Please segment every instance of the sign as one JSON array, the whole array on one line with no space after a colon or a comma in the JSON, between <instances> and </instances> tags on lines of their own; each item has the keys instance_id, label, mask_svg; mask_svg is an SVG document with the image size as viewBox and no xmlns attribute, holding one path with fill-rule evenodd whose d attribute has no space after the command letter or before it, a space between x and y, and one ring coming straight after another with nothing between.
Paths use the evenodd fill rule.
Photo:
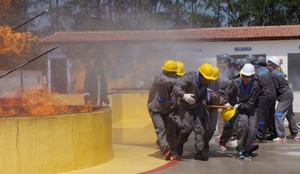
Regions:
<instances>
[{"instance_id":1,"label":"sign","mask_svg":"<svg viewBox=\"0 0 300 174\"><path fill-rule=\"evenodd\" d=\"M248 51L252 51L252 48L250 47L234 47L234 51L237 52L243 52Z\"/></svg>"}]
</instances>

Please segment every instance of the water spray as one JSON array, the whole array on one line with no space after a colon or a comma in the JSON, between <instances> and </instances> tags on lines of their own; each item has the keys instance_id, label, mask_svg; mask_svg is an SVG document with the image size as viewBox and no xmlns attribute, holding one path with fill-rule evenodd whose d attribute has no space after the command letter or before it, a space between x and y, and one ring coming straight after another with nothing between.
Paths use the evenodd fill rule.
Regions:
<instances>
[{"instance_id":1,"label":"water spray","mask_svg":"<svg viewBox=\"0 0 300 174\"><path fill-rule=\"evenodd\" d=\"M25 22L14 28L13 27L13 31L21 27L29 22L42 15L46 13L47 11L48 13L48 9L46 10L45 10L39 14L30 19Z\"/></svg>"},{"instance_id":2,"label":"water spray","mask_svg":"<svg viewBox=\"0 0 300 174\"><path fill-rule=\"evenodd\" d=\"M50 52L51 52L59 47L60 46L57 46L53 48L34 58L22 64L21 64L17 67L11 70L0 76L0 79L8 75L22 67L28 64L41 57L49 53Z\"/></svg>"}]
</instances>

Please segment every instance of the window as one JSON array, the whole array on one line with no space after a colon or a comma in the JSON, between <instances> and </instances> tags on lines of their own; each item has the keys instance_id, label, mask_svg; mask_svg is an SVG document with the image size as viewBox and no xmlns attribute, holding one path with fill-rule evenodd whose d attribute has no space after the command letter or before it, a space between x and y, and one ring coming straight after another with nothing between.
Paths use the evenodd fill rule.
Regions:
<instances>
[{"instance_id":1,"label":"window","mask_svg":"<svg viewBox=\"0 0 300 174\"><path fill-rule=\"evenodd\" d=\"M300 71L299 67L300 63L300 53L290 53L292 54L288 54L288 77L289 83L291 83L294 91L300 91L300 81L299 79Z\"/></svg>"}]
</instances>

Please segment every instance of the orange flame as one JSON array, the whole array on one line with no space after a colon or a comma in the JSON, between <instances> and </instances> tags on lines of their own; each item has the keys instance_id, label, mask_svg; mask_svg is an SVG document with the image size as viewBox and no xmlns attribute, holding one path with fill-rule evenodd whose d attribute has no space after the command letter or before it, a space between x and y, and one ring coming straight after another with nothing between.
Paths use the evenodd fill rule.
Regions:
<instances>
[{"instance_id":1,"label":"orange flame","mask_svg":"<svg viewBox=\"0 0 300 174\"><path fill-rule=\"evenodd\" d=\"M30 43L31 43L38 40L38 38L37 36L33 36L30 32L22 33L18 32L14 33L11 27L7 26L0 26L0 54L11 52L13 52L17 54L21 54L25 49L26 51L30 50Z\"/></svg>"},{"instance_id":2,"label":"orange flame","mask_svg":"<svg viewBox=\"0 0 300 174\"><path fill-rule=\"evenodd\" d=\"M0 117L19 116L29 115L32 116L38 116L59 115L64 114L81 113L90 112L98 108L91 106L72 106L66 105L66 102L60 99L53 97L47 90L39 89L32 89L22 93L21 98L11 97L5 99L5 105L0 106Z\"/></svg>"}]
</instances>

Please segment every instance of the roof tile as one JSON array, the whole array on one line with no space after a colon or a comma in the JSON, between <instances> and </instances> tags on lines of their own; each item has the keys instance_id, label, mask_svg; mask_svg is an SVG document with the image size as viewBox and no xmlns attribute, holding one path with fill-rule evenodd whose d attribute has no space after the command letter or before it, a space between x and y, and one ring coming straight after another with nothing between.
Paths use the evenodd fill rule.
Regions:
<instances>
[{"instance_id":1,"label":"roof tile","mask_svg":"<svg viewBox=\"0 0 300 174\"><path fill-rule=\"evenodd\" d=\"M153 41L157 40L161 41L182 40L199 40L208 41L231 40L251 40L274 39L293 39L300 38L300 25L286 25L282 26L266 26L244 27L232 27L210 28L190 29L174 30L132 31L92 31L70 32L57 32L41 40L46 43L55 42L80 42L84 41L88 42L115 41Z\"/></svg>"}]
</instances>

